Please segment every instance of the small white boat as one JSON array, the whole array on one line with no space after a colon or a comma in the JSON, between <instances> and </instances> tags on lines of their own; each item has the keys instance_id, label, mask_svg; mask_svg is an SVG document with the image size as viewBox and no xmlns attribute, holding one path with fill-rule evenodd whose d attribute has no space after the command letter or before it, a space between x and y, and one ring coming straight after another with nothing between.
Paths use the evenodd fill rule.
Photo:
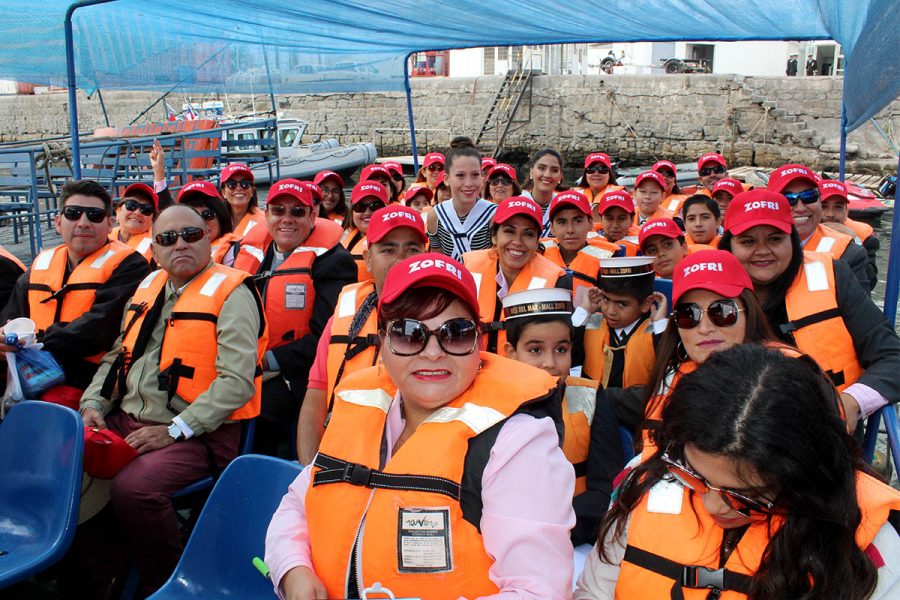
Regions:
<instances>
[{"instance_id":1,"label":"small white boat","mask_svg":"<svg viewBox=\"0 0 900 600\"><path fill-rule=\"evenodd\" d=\"M281 178L312 179L315 174L323 170L333 170L344 176L349 175L360 166L373 163L378 154L373 143L362 143L341 145L337 139L331 138L308 144L300 143L308 126L308 120L285 118L277 120L278 134L278 161ZM262 163L252 167L256 181L260 183L272 183L271 178L278 177L273 163ZM265 137L265 130L249 130L236 129L226 132L230 139L259 139ZM261 150L260 146L244 146L228 150L229 161L240 160L240 155L258 156Z\"/></svg>"}]
</instances>

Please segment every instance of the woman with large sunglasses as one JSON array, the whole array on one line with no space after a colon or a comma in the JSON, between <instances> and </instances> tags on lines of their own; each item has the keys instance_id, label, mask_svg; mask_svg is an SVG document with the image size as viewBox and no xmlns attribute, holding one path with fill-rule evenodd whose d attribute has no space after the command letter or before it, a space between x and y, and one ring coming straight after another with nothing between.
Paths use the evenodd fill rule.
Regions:
<instances>
[{"instance_id":1,"label":"woman with large sunglasses","mask_svg":"<svg viewBox=\"0 0 900 600\"><path fill-rule=\"evenodd\" d=\"M109 235L110 239L122 242L133 248L149 262L153 261L150 230L158 208L159 197L152 187L143 183L135 183L130 185L123 191L122 196L115 209L117 226L113 228Z\"/></svg>"},{"instance_id":2,"label":"woman with large sunglasses","mask_svg":"<svg viewBox=\"0 0 900 600\"><path fill-rule=\"evenodd\" d=\"M625 188L616 184L616 174L612 167L611 160L607 154L600 152L589 153L585 159L583 173L580 181L585 185L574 188L588 197L592 204L596 204L605 192L621 190Z\"/></svg>"},{"instance_id":3,"label":"woman with large sunglasses","mask_svg":"<svg viewBox=\"0 0 900 600\"><path fill-rule=\"evenodd\" d=\"M227 266L233 266L236 257L240 249L242 238L233 232L233 223L229 206L221 197L213 184L209 182L198 181L185 186L179 193L177 202L193 208L206 223L211 244L212 257L215 262Z\"/></svg>"},{"instance_id":4,"label":"woman with large sunglasses","mask_svg":"<svg viewBox=\"0 0 900 600\"><path fill-rule=\"evenodd\" d=\"M437 186L442 180L445 169L445 155L439 152L430 152L424 157L423 165L419 170L416 178L411 187L425 186L434 192Z\"/></svg>"},{"instance_id":5,"label":"woman with large sunglasses","mask_svg":"<svg viewBox=\"0 0 900 600\"><path fill-rule=\"evenodd\" d=\"M539 369L482 351L475 279L460 263L443 255L431 253L408 258L389 270L379 301L377 317L384 364L352 373L337 387L335 405L314 463L303 470L284 497L268 528L265 559L277 592L284 598L356 598L377 580L399 597L458 598L539 598L553 600L571 597L572 551L568 532L576 520L570 504L575 475L560 449L553 413L560 403L556 378Z\"/></svg>"},{"instance_id":6,"label":"woman with large sunglasses","mask_svg":"<svg viewBox=\"0 0 900 600\"><path fill-rule=\"evenodd\" d=\"M233 231L243 239L254 227L266 228L264 212L259 208L259 201L252 170L244 163L232 163L223 170L220 177L220 193L227 203L233 216Z\"/></svg>"},{"instance_id":7,"label":"woman with large sunglasses","mask_svg":"<svg viewBox=\"0 0 900 600\"><path fill-rule=\"evenodd\" d=\"M717 598L762 600L796 598L886 599L900 596L900 538L889 520L900 507L900 493L870 475L842 422L834 389L823 373L808 360L798 360L757 345L745 344L715 354L694 372L685 376L663 410L658 450L630 471L614 494L615 501L601 523L596 551L591 553L574 597L578 600L601 598Z\"/></svg>"},{"instance_id":8,"label":"woman with large sunglasses","mask_svg":"<svg viewBox=\"0 0 900 600\"><path fill-rule=\"evenodd\" d=\"M858 421L883 406L900 400L897 376L900 371L900 340L879 308L874 304L847 265L829 254L803 251L788 200L781 194L763 190L753 190L735 195L725 214L725 232L717 247L732 253L748 272L770 325L781 340L795 346L815 360L830 377L841 394L849 428L854 429Z\"/></svg>"},{"instance_id":9,"label":"woman with large sunglasses","mask_svg":"<svg viewBox=\"0 0 900 600\"><path fill-rule=\"evenodd\" d=\"M496 204L498 204L509 197L521 195L521 188L517 180L517 176L515 168L502 162L491 167L487 174L483 194L483 198Z\"/></svg>"},{"instance_id":10,"label":"woman with large sunglasses","mask_svg":"<svg viewBox=\"0 0 900 600\"><path fill-rule=\"evenodd\" d=\"M375 211L386 206L389 201L390 193L387 186L375 181L361 181L354 186L351 195L352 226L345 231L340 243L346 248L356 262L358 270L358 281L364 281L371 278L362 252L367 248L366 237L370 221Z\"/></svg>"}]
</instances>

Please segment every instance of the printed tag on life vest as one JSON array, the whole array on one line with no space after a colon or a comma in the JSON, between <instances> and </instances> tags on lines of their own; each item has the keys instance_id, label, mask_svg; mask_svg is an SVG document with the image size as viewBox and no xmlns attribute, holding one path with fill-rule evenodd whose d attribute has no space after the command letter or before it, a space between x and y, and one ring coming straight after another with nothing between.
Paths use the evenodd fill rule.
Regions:
<instances>
[{"instance_id":1,"label":"printed tag on life vest","mask_svg":"<svg viewBox=\"0 0 900 600\"><path fill-rule=\"evenodd\" d=\"M450 508L422 508L407 507L398 510L398 573L437 573L453 571L450 521Z\"/></svg>"},{"instance_id":2,"label":"printed tag on life vest","mask_svg":"<svg viewBox=\"0 0 900 600\"><path fill-rule=\"evenodd\" d=\"M651 488L649 493L647 509L649 513L670 514L680 514L682 509L684 487L678 482L672 479L662 479Z\"/></svg>"},{"instance_id":3,"label":"printed tag on life vest","mask_svg":"<svg viewBox=\"0 0 900 600\"><path fill-rule=\"evenodd\" d=\"M306 284L287 284L285 287L285 308L290 309L303 310L306 306Z\"/></svg>"}]
</instances>

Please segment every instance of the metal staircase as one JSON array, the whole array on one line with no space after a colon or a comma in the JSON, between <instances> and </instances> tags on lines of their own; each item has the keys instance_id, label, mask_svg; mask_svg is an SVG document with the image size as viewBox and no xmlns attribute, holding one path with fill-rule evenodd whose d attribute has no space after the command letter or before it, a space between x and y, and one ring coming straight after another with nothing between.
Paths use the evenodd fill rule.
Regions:
<instances>
[{"instance_id":1,"label":"metal staircase","mask_svg":"<svg viewBox=\"0 0 900 600\"><path fill-rule=\"evenodd\" d=\"M540 71L521 67L515 70L509 70L504 79L485 118L482 126L476 138L476 145L484 150L484 154L489 154L496 158L499 153L508 134L522 127L531 120L532 104L532 85L534 75L540 74ZM523 115L518 115L519 108L523 104L523 100L527 100L527 112Z\"/></svg>"}]
</instances>

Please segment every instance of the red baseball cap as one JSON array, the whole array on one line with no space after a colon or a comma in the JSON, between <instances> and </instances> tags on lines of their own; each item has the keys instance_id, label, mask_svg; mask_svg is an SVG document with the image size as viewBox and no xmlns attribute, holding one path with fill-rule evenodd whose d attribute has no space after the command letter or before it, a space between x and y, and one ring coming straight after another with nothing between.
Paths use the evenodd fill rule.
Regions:
<instances>
[{"instance_id":1,"label":"red baseball cap","mask_svg":"<svg viewBox=\"0 0 900 600\"><path fill-rule=\"evenodd\" d=\"M725 214L724 229L734 235L738 235L751 228L760 225L769 225L789 234L792 232L793 221L789 204L783 195L763 189L755 189L736 195L729 204Z\"/></svg>"},{"instance_id":2,"label":"red baseball cap","mask_svg":"<svg viewBox=\"0 0 900 600\"><path fill-rule=\"evenodd\" d=\"M498 163L492 167L488 173L487 178L488 180L495 175L499 173L505 174L511 179L515 182L517 179L517 174L515 168L508 164L502 163Z\"/></svg>"},{"instance_id":3,"label":"red baseball cap","mask_svg":"<svg viewBox=\"0 0 900 600\"><path fill-rule=\"evenodd\" d=\"M696 289L704 289L715 293L727 298L735 298L744 290L754 290L753 285L747 271L733 254L723 250L701 250L690 255L679 261L673 273L672 294L673 305L688 291Z\"/></svg>"},{"instance_id":4,"label":"red baseball cap","mask_svg":"<svg viewBox=\"0 0 900 600\"><path fill-rule=\"evenodd\" d=\"M311 207L314 203L313 198L313 194L310 188L310 183L291 178L287 178L278 181L270 188L267 199L267 204L271 203L279 199L288 197L296 199L303 205Z\"/></svg>"},{"instance_id":5,"label":"red baseball cap","mask_svg":"<svg viewBox=\"0 0 900 600\"><path fill-rule=\"evenodd\" d=\"M208 181L194 181L181 188L177 198L178 203L184 202L188 197L196 195L202 195L224 202L218 190L214 184Z\"/></svg>"},{"instance_id":6,"label":"red baseball cap","mask_svg":"<svg viewBox=\"0 0 900 600\"><path fill-rule=\"evenodd\" d=\"M676 239L685 235L673 219L665 218L659 218L647 221L641 228L639 232L639 246L643 249L644 243L651 237L659 235L669 238Z\"/></svg>"},{"instance_id":7,"label":"red baseball cap","mask_svg":"<svg viewBox=\"0 0 900 600\"><path fill-rule=\"evenodd\" d=\"M698 160L697 167L698 171L703 168L706 163L710 162L714 162L718 164L727 169L727 162L721 154L713 152L702 155Z\"/></svg>"},{"instance_id":8,"label":"red baseball cap","mask_svg":"<svg viewBox=\"0 0 900 600\"><path fill-rule=\"evenodd\" d=\"M742 183L736 179L730 178L725 178L717 181L714 185L712 191L712 195L720 191L724 191L732 195L732 197L743 192L744 190Z\"/></svg>"},{"instance_id":9,"label":"red baseball cap","mask_svg":"<svg viewBox=\"0 0 900 600\"><path fill-rule=\"evenodd\" d=\"M599 162L608 167L606 168L612 169L610 157L606 153L598 152L591 153L585 158L584 165L584 169L587 169L592 163Z\"/></svg>"},{"instance_id":10,"label":"red baseball cap","mask_svg":"<svg viewBox=\"0 0 900 600\"><path fill-rule=\"evenodd\" d=\"M112 430L84 426L84 435L83 469L90 475L102 479L111 479L132 460L138 455L137 451L120 436Z\"/></svg>"},{"instance_id":11,"label":"red baseball cap","mask_svg":"<svg viewBox=\"0 0 900 600\"><path fill-rule=\"evenodd\" d=\"M359 182L368 181L373 175L380 174L390 180L391 178L391 173L385 166L378 164L371 164L362 169Z\"/></svg>"},{"instance_id":12,"label":"red baseball cap","mask_svg":"<svg viewBox=\"0 0 900 600\"><path fill-rule=\"evenodd\" d=\"M402 176L403 174L403 170L402 166L399 162L393 161L386 161L381 163L381 166L385 167L389 171L398 174Z\"/></svg>"},{"instance_id":13,"label":"red baseball cap","mask_svg":"<svg viewBox=\"0 0 900 600\"><path fill-rule=\"evenodd\" d=\"M381 183L374 181L368 181L362 180L353 187L351 195L351 204L355 204L367 197L373 197L388 205L388 193L386 189Z\"/></svg>"},{"instance_id":14,"label":"red baseball cap","mask_svg":"<svg viewBox=\"0 0 900 600\"><path fill-rule=\"evenodd\" d=\"M770 175L767 186L767 190L781 194L786 186L796 180L807 180L813 187L817 186L820 178L809 168L803 165L797 164L788 164L775 169Z\"/></svg>"},{"instance_id":15,"label":"red baseball cap","mask_svg":"<svg viewBox=\"0 0 900 600\"><path fill-rule=\"evenodd\" d=\"M676 165L672 162L667 160L662 160L657 162L651 167L651 171L660 172L661 169L669 169L672 173L677 175L677 169Z\"/></svg>"},{"instance_id":16,"label":"red baseball cap","mask_svg":"<svg viewBox=\"0 0 900 600\"><path fill-rule=\"evenodd\" d=\"M308 188L314 199L320 203L323 199L323 193L320 187L316 184L312 182L306 181L301 182Z\"/></svg>"},{"instance_id":17,"label":"red baseball cap","mask_svg":"<svg viewBox=\"0 0 900 600\"><path fill-rule=\"evenodd\" d=\"M587 216L592 216L590 202L584 194L574 190L570 190L558 194L552 198L549 210L550 218L559 210L563 208L575 208L579 210Z\"/></svg>"},{"instance_id":18,"label":"red baseball cap","mask_svg":"<svg viewBox=\"0 0 900 600\"><path fill-rule=\"evenodd\" d=\"M142 183L133 183L125 188L121 196L123 199L136 194L140 196L144 196L148 198L152 201L155 210L158 210L158 195L153 188L146 184Z\"/></svg>"},{"instance_id":19,"label":"red baseball cap","mask_svg":"<svg viewBox=\"0 0 900 600\"><path fill-rule=\"evenodd\" d=\"M399 227L406 227L416 232L423 243L428 240L425 231L424 220L419 212L406 206L394 204L377 210L372 215L366 235L366 239L369 245L377 243L393 230Z\"/></svg>"},{"instance_id":20,"label":"red baseball cap","mask_svg":"<svg viewBox=\"0 0 900 600\"><path fill-rule=\"evenodd\" d=\"M828 198L835 197L835 196L839 197L845 202L849 202L846 184L837 180L822 180L818 182L818 188L820 192L821 200L823 202Z\"/></svg>"},{"instance_id":21,"label":"red baseball cap","mask_svg":"<svg viewBox=\"0 0 900 600\"><path fill-rule=\"evenodd\" d=\"M433 192L426 186L416 186L411 188L406 191L404 197L404 201L408 203L417 195L424 195L430 201L433 197Z\"/></svg>"},{"instance_id":22,"label":"red baseball cap","mask_svg":"<svg viewBox=\"0 0 900 600\"><path fill-rule=\"evenodd\" d=\"M246 176L252 183L254 180L254 175L249 166L243 163L231 163L222 170L220 176L220 185L223 184L236 175L240 174Z\"/></svg>"},{"instance_id":23,"label":"red baseball cap","mask_svg":"<svg viewBox=\"0 0 900 600\"><path fill-rule=\"evenodd\" d=\"M666 184L665 180L661 174L656 171L651 170L642 173L638 175L635 181L634 187L636 190L638 186L645 181L650 180L656 183L665 191Z\"/></svg>"},{"instance_id":24,"label":"red baseball cap","mask_svg":"<svg viewBox=\"0 0 900 600\"><path fill-rule=\"evenodd\" d=\"M323 182L329 179L334 179L341 188L345 187L344 186L344 181L342 177L337 173L333 171L329 170L324 170L317 173L313 181L317 186L321 186Z\"/></svg>"},{"instance_id":25,"label":"red baseball cap","mask_svg":"<svg viewBox=\"0 0 900 600\"><path fill-rule=\"evenodd\" d=\"M455 295L467 305L476 317L480 314L476 285L472 274L460 263L446 255L435 253L425 253L410 257L395 265L389 270L379 297L378 308L380 312L383 305L394 301L410 288L435 287L446 290Z\"/></svg>"},{"instance_id":26,"label":"red baseball cap","mask_svg":"<svg viewBox=\"0 0 900 600\"><path fill-rule=\"evenodd\" d=\"M443 154L438 152L427 153L424 159L423 167L427 168L431 165L436 163L445 164L445 158Z\"/></svg>"},{"instance_id":27,"label":"red baseball cap","mask_svg":"<svg viewBox=\"0 0 900 600\"><path fill-rule=\"evenodd\" d=\"M492 157L482 157L481 162L482 171L487 168L491 168L495 166L498 162Z\"/></svg>"},{"instance_id":28,"label":"red baseball cap","mask_svg":"<svg viewBox=\"0 0 900 600\"><path fill-rule=\"evenodd\" d=\"M633 199L629 193L624 190L618 190L605 193L600 199L598 203L598 214L602 214L610 208L615 207L621 208L632 215L635 211L635 207Z\"/></svg>"},{"instance_id":29,"label":"red baseball cap","mask_svg":"<svg viewBox=\"0 0 900 600\"><path fill-rule=\"evenodd\" d=\"M541 207L532 199L522 196L513 196L502 201L498 206L493 218L493 223L497 224L501 224L513 217L519 215L527 217L533 220L541 228L543 221L543 215Z\"/></svg>"}]
</instances>

